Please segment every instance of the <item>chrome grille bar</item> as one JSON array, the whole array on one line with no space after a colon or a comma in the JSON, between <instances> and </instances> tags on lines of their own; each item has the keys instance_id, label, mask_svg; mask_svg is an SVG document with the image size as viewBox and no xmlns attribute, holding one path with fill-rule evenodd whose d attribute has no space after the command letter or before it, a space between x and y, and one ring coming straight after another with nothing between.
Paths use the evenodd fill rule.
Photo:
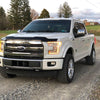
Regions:
<instances>
[{"instance_id":1,"label":"chrome grille bar","mask_svg":"<svg viewBox=\"0 0 100 100\"><path fill-rule=\"evenodd\" d=\"M18 43L18 40L8 40L7 42L6 40L5 49L4 56L10 58L19 58L19 59L23 58L26 59L24 58L28 59L39 58L43 58L44 52L43 48L44 49L42 42L41 44L41 41L35 41L31 40L33 41L26 40L22 40L22 42L20 39Z\"/></svg>"}]
</instances>

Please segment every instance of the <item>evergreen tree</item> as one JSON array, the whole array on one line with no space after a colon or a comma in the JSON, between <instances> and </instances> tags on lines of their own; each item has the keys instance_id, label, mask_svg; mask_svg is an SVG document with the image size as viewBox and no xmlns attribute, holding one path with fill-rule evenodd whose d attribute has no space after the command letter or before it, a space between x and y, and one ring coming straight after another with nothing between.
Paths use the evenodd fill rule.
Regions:
<instances>
[{"instance_id":1,"label":"evergreen tree","mask_svg":"<svg viewBox=\"0 0 100 100\"><path fill-rule=\"evenodd\" d=\"M2 6L1 8L0 6L0 30L2 30L6 29L6 25L7 23L5 11Z\"/></svg>"},{"instance_id":2,"label":"evergreen tree","mask_svg":"<svg viewBox=\"0 0 100 100\"><path fill-rule=\"evenodd\" d=\"M8 18L11 25L10 26L14 29L20 29L24 27L26 25L31 21L30 13L30 9L28 0L11 0L11 5L10 3L11 6L10 11L8 13Z\"/></svg>"},{"instance_id":3,"label":"evergreen tree","mask_svg":"<svg viewBox=\"0 0 100 100\"><path fill-rule=\"evenodd\" d=\"M10 5L11 7L9 12L8 13L8 18L10 25L13 29L18 29L18 28L20 25L20 20L21 22L20 18L20 14L19 1L22 1L20 0L11 0L11 4Z\"/></svg>"},{"instance_id":4,"label":"evergreen tree","mask_svg":"<svg viewBox=\"0 0 100 100\"><path fill-rule=\"evenodd\" d=\"M62 17L62 5L60 5L58 13L58 17Z\"/></svg>"},{"instance_id":5,"label":"evergreen tree","mask_svg":"<svg viewBox=\"0 0 100 100\"><path fill-rule=\"evenodd\" d=\"M39 17L40 18L50 18L49 12L45 9L43 9Z\"/></svg>"},{"instance_id":6,"label":"evergreen tree","mask_svg":"<svg viewBox=\"0 0 100 100\"><path fill-rule=\"evenodd\" d=\"M28 0L24 1L26 0L23 0L23 6L21 10L22 10L22 15L21 13L22 17L21 20L22 18L22 28L26 26L28 23L32 21L31 15L30 8Z\"/></svg>"},{"instance_id":7,"label":"evergreen tree","mask_svg":"<svg viewBox=\"0 0 100 100\"><path fill-rule=\"evenodd\" d=\"M72 12L70 7L66 1L63 5L63 6L60 5L58 13L58 16L61 17L68 18L72 16Z\"/></svg>"}]
</instances>

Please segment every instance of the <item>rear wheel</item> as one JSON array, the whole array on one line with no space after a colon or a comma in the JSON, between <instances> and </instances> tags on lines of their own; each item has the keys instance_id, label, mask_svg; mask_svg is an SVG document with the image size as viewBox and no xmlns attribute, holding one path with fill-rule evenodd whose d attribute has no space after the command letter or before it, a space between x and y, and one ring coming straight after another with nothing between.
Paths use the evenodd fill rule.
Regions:
<instances>
[{"instance_id":1,"label":"rear wheel","mask_svg":"<svg viewBox=\"0 0 100 100\"><path fill-rule=\"evenodd\" d=\"M2 77L3 76L5 78L13 78L17 76L14 74L9 74L6 72L6 68L2 68L0 71L2 72L0 72Z\"/></svg>"},{"instance_id":2,"label":"rear wheel","mask_svg":"<svg viewBox=\"0 0 100 100\"><path fill-rule=\"evenodd\" d=\"M74 60L72 56L73 55L68 54L67 55L64 60L63 67L63 69L59 71L58 70L58 74L57 77L58 81L65 83L69 83L72 82L74 75L75 71L74 64Z\"/></svg>"},{"instance_id":3,"label":"rear wheel","mask_svg":"<svg viewBox=\"0 0 100 100\"><path fill-rule=\"evenodd\" d=\"M96 60L96 53L94 48L92 48L90 56L87 56L86 59L87 64L91 65L95 64Z\"/></svg>"}]
</instances>

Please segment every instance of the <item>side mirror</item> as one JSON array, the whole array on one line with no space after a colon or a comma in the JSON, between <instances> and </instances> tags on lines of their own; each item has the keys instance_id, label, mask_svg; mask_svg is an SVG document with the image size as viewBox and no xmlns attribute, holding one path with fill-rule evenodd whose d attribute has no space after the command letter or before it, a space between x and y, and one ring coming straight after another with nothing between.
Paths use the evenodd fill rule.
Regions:
<instances>
[{"instance_id":1,"label":"side mirror","mask_svg":"<svg viewBox=\"0 0 100 100\"><path fill-rule=\"evenodd\" d=\"M77 35L80 35L85 34L85 30L84 29L80 29L77 31Z\"/></svg>"},{"instance_id":2,"label":"side mirror","mask_svg":"<svg viewBox=\"0 0 100 100\"><path fill-rule=\"evenodd\" d=\"M20 29L16 32L19 33L21 32L21 29Z\"/></svg>"}]
</instances>

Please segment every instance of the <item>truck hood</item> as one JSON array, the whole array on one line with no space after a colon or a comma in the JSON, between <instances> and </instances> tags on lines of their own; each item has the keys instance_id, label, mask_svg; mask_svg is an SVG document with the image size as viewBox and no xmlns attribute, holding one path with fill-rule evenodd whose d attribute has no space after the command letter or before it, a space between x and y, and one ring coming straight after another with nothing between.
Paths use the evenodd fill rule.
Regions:
<instances>
[{"instance_id":1,"label":"truck hood","mask_svg":"<svg viewBox=\"0 0 100 100\"><path fill-rule=\"evenodd\" d=\"M68 37L69 35L69 33L27 33L23 32L21 33L17 33L8 35L6 38L11 38L9 37L18 38L27 38L25 39L29 38L33 38L35 37L44 38L42 37L49 39L60 39L66 37L64 36ZM61 36L61 34L62 34L62 35Z\"/></svg>"}]
</instances>

